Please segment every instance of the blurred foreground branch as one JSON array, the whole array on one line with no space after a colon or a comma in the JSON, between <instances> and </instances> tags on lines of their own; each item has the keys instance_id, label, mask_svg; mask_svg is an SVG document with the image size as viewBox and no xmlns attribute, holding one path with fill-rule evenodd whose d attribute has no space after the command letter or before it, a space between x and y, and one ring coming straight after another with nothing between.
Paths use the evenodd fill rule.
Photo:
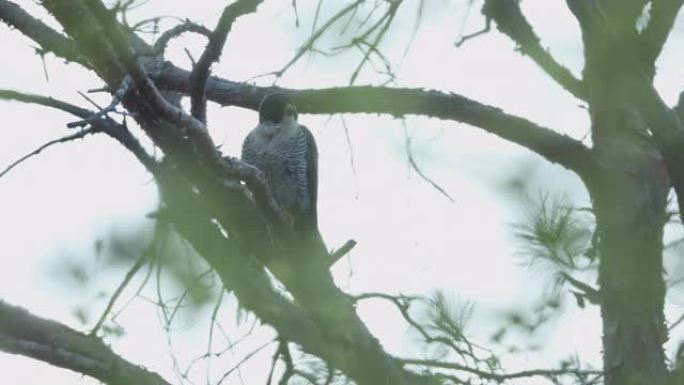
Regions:
<instances>
[{"instance_id":1,"label":"blurred foreground branch","mask_svg":"<svg viewBox=\"0 0 684 385\"><path fill-rule=\"evenodd\" d=\"M31 315L28 311L5 303L0 300L0 350L13 354L18 354L30 357L60 367L90 376L108 385L171 385L160 376L138 365L125 360L116 354L98 338L78 332L60 323Z\"/></svg>"}]
</instances>

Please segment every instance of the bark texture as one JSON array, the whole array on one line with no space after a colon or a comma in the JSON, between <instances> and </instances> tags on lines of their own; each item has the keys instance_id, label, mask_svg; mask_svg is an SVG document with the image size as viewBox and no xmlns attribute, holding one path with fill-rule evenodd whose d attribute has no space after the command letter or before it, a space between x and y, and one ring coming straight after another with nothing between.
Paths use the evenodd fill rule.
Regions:
<instances>
[{"instance_id":1,"label":"bark texture","mask_svg":"<svg viewBox=\"0 0 684 385\"><path fill-rule=\"evenodd\" d=\"M398 116L413 114L467 123L521 146L576 173L584 181L591 197L597 224L600 260L598 297L603 323L603 352L606 385L642 385L681 380L681 366L669 374L662 345L667 338L663 310L666 289L662 272L663 238L668 191L673 184L681 206L684 201L684 131L678 114L664 103L652 86L656 62L683 0L565 0L581 27L586 65L580 79L554 59L523 14L518 0L485 0L482 12L552 79L589 106L593 147L517 116L457 94L419 89L360 86L305 90L258 87L210 76L211 64L218 60L234 21L255 10L262 0L237 0L225 8L214 31L188 23L164 35L153 48L120 23L99 0L44 0L40 2L64 29L58 33L8 0L0 0L0 20L34 40L43 49L95 72L105 82L117 105L119 101L164 154L162 161L148 154L126 127L100 113L92 112L45 97L0 90L0 97L45 105L72 113L83 120L76 124L111 136L134 154L156 179L164 205L163 214L219 274L225 286L235 293L241 304L284 337L339 370L360 385L428 384L445 378L412 372L404 366L417 360L400 360L387 353L358 317L353 300L333 283L325 244L298 248L279 207L268 194L260 171L218 151L206 128L206 102L256 109L264 95L275 90L289 94L301 113L383 113ZM33 357L87 374L109 383L164 383L162 379L121 360L105 347L69 329L0 303L0 349ZM185 71L163 60L163 49L176 32L199 32L210 40L193 71ZM529 375L549 375L554 371L530 371L507 376L470 369L470 373L496 382ZM642 32L634 26L647 4L652 4L651 19ZM294 301L273 288L270 273L287 288ZM178 101L182 94L192 98L191 114L180 109ZM55 341L67 351L53 348L50 341ZM435 366L442 369L455 366L443 363Z\"/></svg>"}]
</instances>

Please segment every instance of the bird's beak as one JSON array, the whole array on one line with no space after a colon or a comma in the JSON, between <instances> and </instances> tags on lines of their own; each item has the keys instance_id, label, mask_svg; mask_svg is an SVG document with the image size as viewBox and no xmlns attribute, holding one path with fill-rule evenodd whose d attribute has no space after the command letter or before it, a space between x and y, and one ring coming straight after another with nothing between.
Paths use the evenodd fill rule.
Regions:
<instances>
[{"instance_id":1,"label":"bird's beak","mask_svg":"<svg viewBox=\"0 0 684 385\"><path fill-rule=\"evenodd\" d=\"M286 104L283 111L283 115L289 117L294 117L296 113L296 110L293 104L289 103L287 104Z\"/></svg>"}]
</instances>

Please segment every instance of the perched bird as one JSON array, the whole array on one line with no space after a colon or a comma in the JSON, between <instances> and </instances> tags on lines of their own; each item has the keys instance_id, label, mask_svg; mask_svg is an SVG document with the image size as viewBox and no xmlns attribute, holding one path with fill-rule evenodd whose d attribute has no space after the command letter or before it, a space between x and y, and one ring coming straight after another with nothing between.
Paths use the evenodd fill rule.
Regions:
<instances>
[{"instance_id":1,"label":"perched bird","mask_svg":"<svg viewBox=\"0 0 684 385\"><path fill-rule=\"evenodd\" d=\"M307 128L297 122L298 113L294 104L284 93L272 93L263 98L259 108L259 123L247 136L242 145L242 160L263 172L273 197L284 210L291 216L295 232L310 239L320 239L317 223L317 186L318 152L313 136Z\"/></svg>"}]
</instances>

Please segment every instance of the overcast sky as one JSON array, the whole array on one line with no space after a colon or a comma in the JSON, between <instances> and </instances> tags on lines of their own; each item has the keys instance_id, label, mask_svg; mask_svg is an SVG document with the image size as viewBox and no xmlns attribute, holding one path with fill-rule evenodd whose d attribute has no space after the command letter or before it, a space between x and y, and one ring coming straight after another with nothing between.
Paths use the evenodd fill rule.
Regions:
<instances>
[{"instance_id":1,"label":"overcast sky","mask_svg":"<svg viewBox=\"0 0 684 385\"><path fill-rule=\"evenodd\" d=\"M368 115L321 116L301 115L299 120L313 131L320 151L319 222L329 247L337 247L351 237L360 242L353 252L333 268L340 286L351 292L376 291L425 295L442 288L460 301L472 301L477 304L470 330L474 339L485 346L496 325L492 320L512 310L530 310L551 286L544 271L529 268L517 254L510 226L525 214L518 195L505 187L522 175L532 196L544 191L565 196L578 205L589 205L578 178L517 146L464 124L410 116L403 121L384 116ZM93 324L129 265L105 269L94 256L93 243L111 233L133 236L150 225L144 218L157 204L156 190L149 175L126 151L106 136L98 136L50 148L0 179L0 223L6 266L0 270L0 299L84 331ZM581 103L550 80L529 60L516 53L514 44L494 30L455 49L454 44L462 34L482 28L478 2L470 9L467 1L428 0L424 19L407 55L403 56L412 31L418 0L407 0L383 49L396 69L396 85L451 91L490 104L581 140L589 132L588 117ZM273 77L255 77L281 68L310 32L316 0L297 0L300 24L297 29L290 0L266 0L257 13L240 19L230 34L222 61L213 67L215 75L269 86ZM181 319L167 337L154 304L136 298L118 320L127 334L107 340L117 352L175 382L173 352L181 368L206 351L210 307ZM89 104L77 92L102 86L92 74L48 56L44 64L35 53L32 42L3 25L0 29L5 57L0 62L0 87L53 96L89 108ZM584 361L600 364L600 321L597 308L580 309L570 302L562 318L540 332L534 341L544 347L540 352L505 356L505 363L514 370L552 366L561 358L577 353ZM75 119L62 113L28 105L0 102L0 115L5 123L0 138L0 168L49 140L68 134L66 123ZM561 1L525 0L524 11L552 53L578 76L582 66L581 38L576 23ZM360 55L350 54L336 57L306 56L277 83L292 88L315 88L346 85ZM403 356L419 353L413 336L388 305L370 301L359 306L359 313L389 352ZM237 156L243 138L258 120L254 111L209 107L210 131L225 153ZM225 2L152 0L129 15L131 21L159 15L173 15L213 26ZM25 358L0 353L0 368L9 368L15 383L95 383L90 379ZM681 44L683 23L679 23L658 64L657 88L669 103L674 103L684 82L681 72L684 51L672 48ZM265 328L210 367L214 380L251 350L273 336ZM204 41L193 36L173 41L167 58L187 68L186 46L198 57ZM265 381L264 365L268 363L273 350L265 350L240 373L246 384ZM235 307L231 298L222 309L228 336L235 340L251 325L250 321L234 327ZM406 135L418 166L454 198L452 203L419 177L407 161ZM69 266L85 266L90 280L80 285L63 279ZM17 0L20 5L46 21L50 19L33 1ZM356 83L379 84L383 79L368 68ZM206 368L201 363L190 378L203 382ZM74 316L74 309L84 309L89 320L85 326ZM340 38L332 33L320 48L336 46ZM322 13L329 16L339 1L326 1ZM118 309L135 293L133 284L118 303ZM228 377L224 383L240 384L238 374ZM163 29L179 22L175 19L165 19ZM227 344L227 340L215 339L216 350ZM101 104L108 104L107 96L94 96ZM670 306L668 315L677 316L677 306ZM668 298L671 305L683 304L676 298ZM170 293L179 288L167 284Z\"/></svg>"}]
</instances>

